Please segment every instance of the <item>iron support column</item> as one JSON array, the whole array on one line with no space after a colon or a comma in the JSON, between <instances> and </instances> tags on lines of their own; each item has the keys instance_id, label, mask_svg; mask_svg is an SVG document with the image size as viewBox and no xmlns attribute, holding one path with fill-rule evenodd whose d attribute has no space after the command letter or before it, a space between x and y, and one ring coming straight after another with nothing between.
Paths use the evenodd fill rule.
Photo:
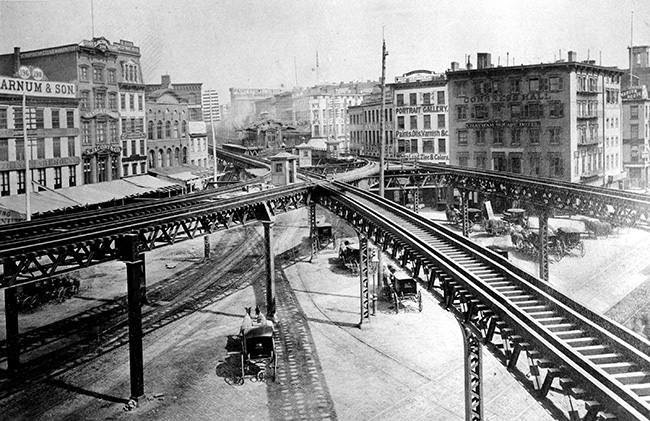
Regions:
<instances>
[{"instance_id":1,"label":"iron support column","mask_svg":"<svg viewBox=\"0 0 650 421\"><path fill-rule=\"evenodd\" d=\"M308 211L309 231L311 248L310 263L318 252L319 245L318 242L318 236L316 224L316 202L310 202L308 207Z\"/></svg>"},{"instance_id":2,"label":"iron support column","mask_svg":"<svg viewBox=\"0 0 650 421\"><path fill-rule=\"evenodd\" d=\"M10 375L15 375L20 369L19 325L18 316L18 311L17 288L13 287L4 289L5 309L6 339L7 365L8 371ZM7 259L4 262L4 271L5 277L16 275L17 269L14 262Z\"/></svg>"},{"instance_id":3,"label":"iron support column","mask_svg":"<svg viewBox=\"0 0 650 421\"><path fill-rule=\"evenodd\" d=\"M204 238L204 257L205 259L209 259L211 250L210 247L210 240L209 235L206 235L202 238Z\"/></svg>"},{"instance_id":4,"label":"iron support column","mask_svg":"<svg viewBox=\"0 0 650 421\"><path fill-rule=\"evenodd\" d=\"M365 320L369 319L370 312L369 299L369 281L368 274L369 270L368 241L367 237L363 234L359 232L359 264L360 286L360 318L359 327L361 327Z\"/></svg>"},{"instance_id":5,"label":"iron support column","mask_svg":"<svg viewBox=\"0 0 650 421\"><path fill-rule=\"evenodd\" d=\"M539 242L540 240L539 249L539 276L542 280L547 281L549 280L549 270L548 247L548 209L542 209L539 213Z\"/></svg>"},{"instance_id":6,"label":"iron support column","mask_svg":"<svg viewBox=\"0 0 650 421\"><path fill-rule=\"evenodd\" d=\"M125 262L127 271L127 291L129 334L130 379L131 387L131 399L136 401L144 395L144 378L143 374L144 366L143 362L142 325L141 303L142 297L142 284L144 280L145 269L144 264L144 254L138 251L138 241L137 234L125 234L120 237L118 246L121 258Z\"/></svg>"},{"instance_id":7,"label":"iron support column","mask_svg":"<svg viewBox=\"0 0 650 421\"><path fill-rule=\"evenodd\" d=\"M464 344L465 378L465 421L479 421L484 419L483 415L482 370L482 350L481 339L474 334L468 327L461 323L461 330L463 334Z\"/></svg>"},{"instance_id":8,"label":"iron support column","mask_svg":"<svg viewBox=\"0 0 650 421\"><path fill-rule=\"evenodd\" d=\"M469 192L466 190L461 190L461 211L462 235L465 237L469 237L469 223L468 208Z\"/></svg>"},{"instance_id":9,"label":"iron support column","mask_svg":"<svg viewBox=\"0 0 650 421\"><path fill-rule=\"evenodd\" d=\"M419 213L419 204L420 194L420 190L418 186L416 186L416 187L413 191L413 210L415 213Z\"/></svg>"},{"instance_id":10,"label":"iron support column","mask_svg":"<svg viewBox=\"0 0 650 421\"><path fill-rule=\"evenodd\" d=\"M264 229L265 254L266 270L266 295L267 317L273 319L275 312L275 295L274 260L272 227L274 223L271 221L262 221Z\"/></svg>"}]
</instances>

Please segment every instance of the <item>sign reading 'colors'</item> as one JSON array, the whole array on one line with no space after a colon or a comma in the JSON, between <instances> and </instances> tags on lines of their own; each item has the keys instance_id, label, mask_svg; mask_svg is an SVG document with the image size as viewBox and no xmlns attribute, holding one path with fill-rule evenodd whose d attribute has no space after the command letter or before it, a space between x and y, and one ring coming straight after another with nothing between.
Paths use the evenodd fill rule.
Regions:
<instances>
[{"instance_id":1,"label":"sign reading 'colors'","mask_svg":"<svg viewBox=\"0 0 650 421\"><path fill-rule=\"evenodd\" d=\"M69 98L73 99L76 98L76 88L74 84L61 82L48 81L28 80L4 77L0 76L0 94L17 95L25 94L28 96Z\"/></svg>"}]
</instances>

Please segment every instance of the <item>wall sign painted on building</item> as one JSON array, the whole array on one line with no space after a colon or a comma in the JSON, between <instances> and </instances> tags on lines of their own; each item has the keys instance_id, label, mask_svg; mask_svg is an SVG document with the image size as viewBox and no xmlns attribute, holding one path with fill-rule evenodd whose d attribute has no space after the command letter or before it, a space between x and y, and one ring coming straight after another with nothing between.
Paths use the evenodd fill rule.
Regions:
<instances>
[{"instance_id":1,"label":"wall sign painted on building","mask_svg":"<svg viewBox=\"0 0 650 421\"><path fill-rule=\"evenodd\" d=\"M445 154L425 153L403 153L397 155L406 159L420 160L449 161L449 156Z\"/></svg>"},{"instance_id":2,"label":"wall sign painted on building","mask_svg":"<svg viewBox=\"0 0 650 421\"><path fill-rule=\"evenodd\" d=\"M42 168L57 167L73 165L77 165L81 163L81 159L78 157L64 157L60 158L34 159L30 160L30 168ZM0 162L0 171L20 170L25 168L25 162L24 161L12 161Z\"/></svg>"},{"instance_id":3,"label":"wall sign painted on building","mask_svg":"<svg viewBox=\"0 0 650 421\"><path fill-rule=\"evenodd\" d=\"M548 92L533 92L525 94L518 93L504 94L505 95L496 94L488 95L490 94L467 97L463 98L464 103L498 102L512 102L528 100L548 100L552 99Z\"/></svg>"},{"instance_id":4,"label":"wall sign painted on building","mask_svg":"<svg viewBox=\"0 0 650 421\"><path fill-rule=\"evenodd\" d=\"M448 105L424 105L422 106L418 106L416 107L412 106L396 107L396 114L419 114L423 113L444 112L448 112Z\"/></svg>"},{"instance_id":5,"label":"wall sign painted on building","mask_svg":"<svg viewBox=\"0 0 650 421\"><path fill-rule=\"evenodd\" d=\"M620 95L622 100L626 100L647 99L648 97L647 90L645 86L638 87L632 88L622 91Z\"/></svg>"},{"instance_id":6,"label":"wall sign painted on building","mask_svg":"<svg viewBox=\"0 0 650 421\"><path fill-rule=\"evenodd\" d=\"M75 85L70 83L47 81L27 80L5 77L0 76L0 94L13 95L21 95L24 93L29 96L49 97L70 98L76 98L76 89Z\"/></svg>"},{"instance_id":7,"label":"wall sign painted on building","mask_svg":"<svg viewBox=\"0 0 650 421\"><path fill-rule=\"evenodd\" d=\"M512 127L540 127L541 123L538 121L512 121L496 120L491 121L481 122L474 122L466 123L465 128L489 128Z\"/></svg>"},{"instance_id":8,"label":"wall sign painted on building","mask_svg":"<svg viewBox=\"0 0 650 421\"><path fill-rule=\"evenodd\" d=\"M400 138L401 137L423 137L444 136L448 136L448 130L443 129L441 130L396 130L396 137Z\"/></svg>"},{"instance_id":9,"label":"wall sign painted on building","mask_svg":"<svg viewBox=\"0 0 650 421\"><path fill-rule=\"evenodd\" d=\"M83 151L83 155L88 155L105 153L109 153L118 154L122 151L122 147L117 145L98 145L92 148L88 148Z\"/></svg>"}]
</instances>

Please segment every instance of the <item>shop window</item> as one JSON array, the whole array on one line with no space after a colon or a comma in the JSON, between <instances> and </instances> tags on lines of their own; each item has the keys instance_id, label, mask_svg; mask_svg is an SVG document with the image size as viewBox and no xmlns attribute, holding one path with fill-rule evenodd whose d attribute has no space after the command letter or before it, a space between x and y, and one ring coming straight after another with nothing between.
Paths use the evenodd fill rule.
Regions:
<instances>
[{"instance_id":1,"label":"shop window","mask_svg":"<svg viewBox=\"0 0 650 421\"><path fill-rule=\"evenodd\" d=\"M58 189L62 188L62 172L61 167L55 167L54 170L54 189Z\"/></svg>"},{"instance_id":2,"label":"shop window","mask_svg":"<svg viewBox=\"0 0 650 421\"><path fill-rule=\"evenodd\" d=\"M4 172L0 172L0 196L9 196L10 194L10 189L9 172L7 171L2 171Z\"/></svg>"}]
</instances>

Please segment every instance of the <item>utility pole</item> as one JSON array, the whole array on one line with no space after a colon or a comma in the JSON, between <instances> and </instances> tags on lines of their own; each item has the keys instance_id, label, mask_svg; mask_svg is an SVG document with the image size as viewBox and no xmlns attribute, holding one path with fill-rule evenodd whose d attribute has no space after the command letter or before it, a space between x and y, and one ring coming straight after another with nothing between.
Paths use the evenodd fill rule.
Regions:
<instances>
[{"instance_id":1,"label":"utility pole","mask_svg":"<svg viewBox=\"0 0 650 421\"><path fill-rule=\"evenodd\" d=\"M381 85L381 104L380 127L380 164L379 187L379 194L382 199L384 196L384 183L385 147L386 145L385 132L385 73L387 51L383 31L382 32L382 62ZM373 293L373 313L376 312L376 303L378 295L377 285L382 286L383 278L383 268L382 245L378 243L377 257L378 255L377 281ZM385 237L382 241L386 241Z\"/></svg>"},{"instance_id":2,"label":"utility pole","mask_svg":"<svg viewBox=\"0 0 650 421\"><path fill-rule=\"evenodd\" d=\"M31 115L28 116L26 106L26 94L23 90L22 100L23 134L25 162L25 194L26 216L26 221L31 221L31 196L30 198L32 184L32 180L30 167L31 151L31 145L30 145L27 133L27 125L31 123Z\"/></svg>"}]
</instances>

